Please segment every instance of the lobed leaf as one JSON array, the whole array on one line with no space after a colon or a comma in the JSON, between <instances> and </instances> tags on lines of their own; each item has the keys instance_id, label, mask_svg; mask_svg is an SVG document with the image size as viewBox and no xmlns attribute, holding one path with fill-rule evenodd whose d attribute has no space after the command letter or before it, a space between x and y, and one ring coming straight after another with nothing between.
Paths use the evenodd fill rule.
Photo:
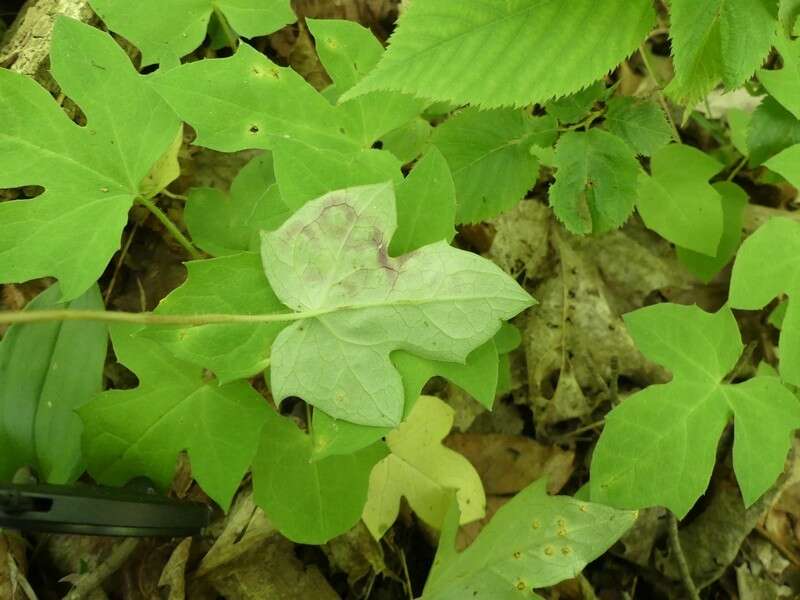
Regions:
<instances>
[{"instance_id":1,"label":"lobed leaf","mask_svg":"<svg viewBox=\"0 0 800 600\"><path fill-rule=\"evenodd\" d=\"M403 413L403 389L400 377L389 358L390 352L402 349L428 359L463 363L470 352L491 338L504 321L533 303L529 295L492 263L473 254L453 249L444 242L431 244L400 257L389 257L387 247L396 227L395 198L389 183L334 192L302 206L279 230L262 235L262 257L266 274L279 299L293 310L309 317L284 329L273 344L271 386L277 401L295 395L335 417L366 425L397 425Z\"/></svg>"},{"instance_id":2,"label":"lobed leaf","mask_svg":"<svg viewBox=\"0 0 800 600\"><path fill-rule=\"evenodd\" d=\"M111 327L111 338L118 360L134 372L140 380L136 389L106 391L81 408L79 413L84 423L84 450L89 472L98 482L110 485L122 485L137 476L145 475L165 490L173 479L178 453L185 449L190 457L193 477L213 500L226 510L250 464L258 444L260 432L269 410L263 398L243 380L223 385L213 378L206 376L202 368L177 359L154 342L134 335L137 327L119 324Z\"/></svg>"},{"instance_id":3,"label":"lobed leaf","mask_svg":"<svg viewBox=\"0 0 800 600\"><path fill-rule=\"evenodd\" d=\"M201 44L206 35L210 18L214 14L237 33L248 38L269 34L296 20L289 0L171 0L167 3L156 0L90 0L91 6L112 31L116 32L128 39L141 50L143 66L159 63L174 64L181 57L191 52Z\"/></svg>"},{"instance_id":4,"label":"lobed leaf","mask_svg":"<svg viewBox=\"0 0 800 600\"><path fill-rule=\"evenodd\" d=\"M450 502L451 490L456 490L461 523L467 523L484 517L486 500L480 477L468 460L456 452L445 447L441 443L452 427L454 411L440 399L430 396L420 396L406 420L385 438L391 453L375 465L370 475L367 501L361 517L374 538L380 539L395 521L399 513L401 498L405 497L413 511L427 524L437 528L442 526Z\"/></svg>"},{"instance_id":5,"label":"lobed leaf","mask_svg":"<svg viewBox=\"0 0 800 600\"><path fill-rule=\"evenodd\" d=\"M433 567L425 587L422 600L460 600L464 598L483 597L499 600L515 600L523 594L539 599L534 589L550 586L575 576L590 562L602 554L632 526L637 516L636 512L616 510L607 506L584 502L563 496L547 496L545 480L539 480L518 493L494 515L470 547L459 553L454 550L459 521L459 506L453 497L446 517Z\"/></svg>"},{"instance_id":6,"label":"lobed leaf","mask_svg":"<svg viewBox=\"0 0 800 600\"><path fill-rule=\"evenodd\" d=\"M62 91L82 108L88 121L84 128L72 123L48 92L30 78L0 68L0 153L6 158L0 176L0 188L41 185L45 191L34 199L0 202L0 282L19 282L46 276L57 277L64 300L75 299L88 289L101 275L113 253L119 248L120 236L132 204L149 172L175 139L180 124L172 111L150 88L144 79L135 71L125 53L108 34L63 16L56 20L51 55L52 72Z\"/></svg>"},{"instance_id":7,"label":"lobed leaf","mask_svg":"<svg viewBox=\"0 0 800 600\"><path fill-rule=\"evenodd\" d=\"M734 469L746 507L752 505L773 483L783 470L793 431L800 426L800 405L796 397L775 378L759 376L735 385L726 383L725 377L736 363L743 348L735 318L728 307L710 315L695 306L658 304L625 315L626 324L637 345L647 358L667 367L673 374L672 382L661 385L652 385L631 396L607 415L604 429L593 454L591 468L591 499L622 508L639 508L657 505L665 506L682 519L707 488L715 462L719 439L729 420L734 419Z\"/></svg>"}]
</instances>

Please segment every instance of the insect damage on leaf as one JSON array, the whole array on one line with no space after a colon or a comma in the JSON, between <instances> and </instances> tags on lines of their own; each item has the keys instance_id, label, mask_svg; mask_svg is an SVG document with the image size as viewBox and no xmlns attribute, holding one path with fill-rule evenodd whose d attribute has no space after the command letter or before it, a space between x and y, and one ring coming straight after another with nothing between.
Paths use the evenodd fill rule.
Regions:
<instances>
[{"instance_id":1,"label":"insect damage on leaf","mask_svg":"<svg viewBox=\"0 0 800 600\"><path fill-rule=\"evenodd\" d=\"M476 255L452 248L445 242L431 244L399 257L389 256L388 247L396 226L395 195L390 183L337 191L304 205L276 231L262 234L262 261L267 278L280 301L307 317L281 331L272 348L271 379L273 393L278 400L297 395L334 417L366 425L396 425L403 414L402 379L390 360L391 352L402 349L425 358L463 363L470 352L491 338L503 322L533 304L533 299L496 265Z\"/></svg>"}]
</instances>

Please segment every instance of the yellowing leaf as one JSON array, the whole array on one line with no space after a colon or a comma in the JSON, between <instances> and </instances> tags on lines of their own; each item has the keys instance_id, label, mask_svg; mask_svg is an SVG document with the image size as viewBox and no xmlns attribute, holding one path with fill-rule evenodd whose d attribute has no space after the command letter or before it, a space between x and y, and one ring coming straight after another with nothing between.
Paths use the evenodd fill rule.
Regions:
<instances>
[{"instance_id":1,"label":"yellowing leaf","mask_svg":"<svg viewBox=\"0 0 800 600\"><path fill-rule=\"evenodd\" d=\"M468 460L459 454L443 446L441 442L452 427L454 412L447 404L435 397L422 395L417 401L407 420L385 438L392 453L374 467L370 477L368 499L362 515L363 520L374 537L379 539L397 518L401 497L405 497L411 507L423 521L438 528L442 525L450 503L450 490L455 489L460 511L460 523L468 523L484 516L486 499L480 477Z\"/></svg>"}]
</instances>

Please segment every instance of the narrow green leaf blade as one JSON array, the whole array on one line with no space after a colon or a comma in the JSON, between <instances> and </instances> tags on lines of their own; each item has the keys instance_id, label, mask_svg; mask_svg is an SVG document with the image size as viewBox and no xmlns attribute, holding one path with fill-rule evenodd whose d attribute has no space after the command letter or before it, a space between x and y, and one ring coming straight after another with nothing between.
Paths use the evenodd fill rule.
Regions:
<instances>
[{"instance_id":1,"label":"narrow green leaf blade","mask_svg":"<svg viewBox=\"0 0 800 600\"><path fill-rule=\"evenodd\" d=\"M101 390L108 335L106 327L102 323L51 322L36 324L16 324L8 330L0 343L0 480L10 482L17 468L27 465L35 468L44 481L57 484L72 483L82 472L84 467L81 450L82 425L74 409L88 401ZM69 303L59 303L60 291L56 283L27 304L26 310L63 309L103 310L103 303L97 285Z\"/></svg>"}]
</instances>

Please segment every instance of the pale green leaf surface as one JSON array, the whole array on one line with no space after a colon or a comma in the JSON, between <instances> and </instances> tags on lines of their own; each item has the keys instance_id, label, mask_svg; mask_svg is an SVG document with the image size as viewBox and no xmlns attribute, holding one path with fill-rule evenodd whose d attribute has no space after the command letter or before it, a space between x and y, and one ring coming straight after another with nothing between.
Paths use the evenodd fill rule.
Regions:
<instances>
[{"instance_id":1,"label":"pale green leaf surface","mask_svg":"<svg viewBox=\"0 0 800 600\"><path fill-rule=\"evenodd\" d=\"M784 177L790 184L796 188L800 189L800 144L797 144L782 151L765 162L764 166Z\"/></svg>"},{"instance_id":2,"label":"pale green leaf surface","mask_svg":"<svg viewBox=\"0 0 800 600\"><path fill-rule=\"evenodd\" d=\"M800 15L800 0L780 0L779 11L779 20L786 35L790 35L795 33L798 19Z\"/></svg>"},{"instance_id":3,"label":"pale green leaf surface","mask_svg":"<svg viewBox=\"0 0 800 600\"><path fill-rule=\"evenodd\" d=\"M748 202L748 197L745 191L737 185L731 182L720 182L713 185L714 189L720 194L722 200L723 218L723 230L716 256L710 256L680 247L675 248L679 259L688 270L702 281L706 283L710 282L734 257L741 241L744 210Z\"/></svg>"},{"instance_id":4,"label":"pale green leaf surface","mask_svg":"<svg viewBox=\"0 0 800 600\"><path fill-rule=\"evenodd\" d=\"M672 138L671 128L662 109L654 101L638 101L633 98L624 96L618 96L609 101L604 123L609 132L619 137L631 146L638 155L649 156L669 143Z\"/></svg>"},{"instance_id":5,"label":"pale green leaf surface","mask_svg":"<svg viewBox=\"0 0 800 600\"><path fill-rule=\"evenodd\" d=\"M550 586L573 577L589 563L602 554L632 526L636 519L636 512L615 510L609 507L576 500L565 496L547 496L545 480L541 479L522 490L496 513L471 545L461 553L456 552L455 545L459 521L458 504L452 496L433 566L421 600L462 600L466 598L490 598L494 600L515 600L530 595L533 589Z\"/></svg>"},{"instance_id":6,"label":"pale green leaf surface","mask_svg":"<svg viewBox=\"0 0 800 600\"><path fill-rule=\"evenodd\" d=\"M84 466L81 450L82 424L74 409L89 400L102 389L103 369L107 348L107 329L103 323L47 322L36 324L17 324L10 327L0 341L0 481L11 482L17 468L24 466L34 467L43 481L58 484L71 483L82 473ZM103 302L96 284L79 298L67 303L59 303L60 291L56 283L26 305L26 311L50 309L103 310Z\"/></svg>"},{"instance_id":7,"label":"pale green leaf surface","mask_svg":"<svg viewBox=\"0 0 800 600\"><path fill-rule=\"evenodd\" d=\"M372 536L379 540L397 518L401 500L404 496L420 520L435 528L441 528L450 500L450 490L456 490L462 524L482 518L485 513L486 500L480 477L468 460L457 452L444 447L441 442L453 426L454 410L437 397L421 396L416 402L409 416L398 428L387 435L386 441L391 453L375 465L370 475L368 497L361 516Z\"/></svg>"},{"instance_id":8,"label":"pale green leaf surface","mask_svg":"<svg viewBox=\"0 0 800 600\"><path fill-rule=\"evenodd\" d=\"M350 187L382 183L391 181L398 185L403 181L400 162L389 152L373 149L355 150L343 153L333 150L322 149L298 140L280 139L275 142L274 161L275 173L282 202L292 211L296 210L308 201L333 191Z\"/></svg>"},{"instance_id":9,"label":"pale green leaf surface","mask_svg":"<svg viewBox=\"0 0 800 600\"><path fill-rule=\"evenodd\" d=\"M141 49L143 66L163 62L173 63L199 46L205 37L211 15L216 10L220 11L236 33L248 38L269 34L296 20L288 0L171 0L164 2L157 0L91 0L92 7L111 30L125 37Z\"/></svg>"},{"instance_id":10,"label":"pale green leaf surface","mask_svg":"<svg viewBox=\"0 0 800 600\"><path fill-rule=\"evenodd\" d=\"M316 48L323 65L333 81L333 90L325 90L334 100L357 83L378 63L384 52L382 45L368 29L353 21L329 19L324 20L308 19L307 24L316 41ZM409 95L378 91L341 103L338 108L344 126L350 136L367 148L385 134L405 124L422 112L426 103Z\"/></svg>"},{"instance_id":11,"label":"pale green leaf surface","mask_svg":"<svg viewBox=\"0 0 800 600\"><path fill-rule=\"evenodd\" d=\"M490 0L468 4L454 0L412 2L403 12L389 41L389 49L377 67L343 97L347 98L377 90L395 90L438 101L474 104L489 108L529 105L576 92L603 77L634 51L645 38L656 20L652 4L647 0L607 0L601 3L584 0L575 0L567 4L559 0Z\"/></svg>"},{"instance_id":12,"label":"pale green leaf surface","mask_svg":"<svg viewBox=\"0 0 800 600\"><path fill-rule=\"evenodd\" d=\"M534 117L520 110L504 109L485 111L470 108L458 113L434 129L431 143L439 149L448 162L456 185L457 223L474 223L497 215L513 207L536 182L538 174L538 161L530 152L531 145L550 146L556 139L556 121L551 117Z\"/></svg>"},{"instance_id":13,"label":"pale green leaf surface","mask_svg":"<svg viewBox=\"0 0 800 600\"><path fill-rule=\"evenodd\" d=\"M768 96L761 103L752 115L747 135L747 147L750 153L750 166L755 167L787 148L800 142L800 121L774 99Z\"/></svg>"},{"instance_id":14,"label":"pale green leaf surface","mask_svg":"<svg viewBox=\"0 0 800 600\"><path fill-rule=\"evenodd\" d=\"M791 300L788 304L781 331L779 343L781 376L785 381L794 385L800 385L800 305L796 299L800 297L800 223L784 218L772 218L744 241L737 255L732 272L729 302L733 308L756 310L763 308L777 296L787 294Z\"/></svg>"},{"instance_id":15,"label":"pale green leaf surface","mask_svg":"<svg viewBox=\"0 0 800 600\"><path fill-rule=\"evenodd\" d=\"M720 194L709 184L708 180L723 169L723 165L710 156L693 147L677 144L671 144L654 153L651 162L651 175L641 174L639 184L638 210L647 227L679 246L711 256L716 256L723 231L723 212Z\"/></svg>"},{"instance_id":16,"label":"pale green leaf surface","mask_svg":"<svg viewBox=\"0 0 800 600\"><path fill-rule=\"evenodd\" d=\"M65 301L81 295L100 276L118 246L129 209L144 178L173 141L180 124L169 107L158 98L133 68L127 56L108 34L70 19L60 18L56 21L52 50L52 73L64 92L82 108L88 120L86 128L71 122L49 93L31 79L0 68L0 155L6 157L0 175L0 189L40 184L46 191L32 200L0 202L0 282L20 282L45 276L57 277Z\"/></svg>"},{"instance_id":17,"label":"pale green leaf surface","mask_svg":"<svg viewBox=\"0 0 800 600\"><path fill-rule=\"evenodd\" d=\"M257 503L265 512L270 521L285 536L295 542L305 544L322 544L347 531L358 522L366 500L370 471L387 453L386 444L379 442L349 454L330 456L320 460L312 460L312 438L298 428L293 421L268 410L258 451L253 461L254 496Z\"/></svg>"},{"instance_id":18,"label":"pale green leaf surface","mask_svg":"<svg viewBox=\"0 0 800 600\"><path fill-rule=\"evenodd\" d=\"M788 39L780 35L774 43L780 53L782 60L782 69L770 70L761 69L758 73L758 78L769 93L774 98L798 119L800 119L800 41Z\"/></svg>"},{"instance_id":19,"label":"pale green leaf surface","mask_svg":"<svg viewBox=\"0 0 800 600\"><path fill-rule=\"evenodd\" d=\"M186 450L190 458L193 477L208 495L226 510L250 464L257 447L262 425L269 411L265 400L244 381L221 385L214 379L204 377L203 369L175 358L154 342L134 335L136 328L125 323L110 327L113 345L118 360L137 375L140 385L135 389L106 391L81 408L79 413L84 423L84 450L89 472L99 483L120 486L136 476L147 476L163 489L168 488L174 475L179 451Z\"/></svg>"},{"instance_id":20,"label":"pale green leaf surface","mask_svg":"<svg viewBox=\"0 0 800 600\"><path fill-rule=\"evenodd\" d=\"M292 69L278 66L265 56L246 44L240 44L236 54L230 58L204 60L186 64L165 72L160 71L150 78L152 86L197 133L195 144L226 152L248 149L269 149L276 138L302 141L315 147L345 152L359 150L359 145L347 135L337 109Z\"/></svg>"},{"instance_id":21,"label":"pale green leaf surface","mask_svg":"<svg viewBox=\"0 0 800 600\"><path fill-rule=\"evenodd\" d=\"M549 191L550 204L558 218L570 232L577 234L602 233L621 226L632 213L636 199L638 175L642 170L630 147L618 137L598 129L591 129L585 132L567 132L559 139L555 152L556 181Z\"/></svg>"},{"instance_id":22,"label":"pale green leaf surface","mask_svg":"<svg viewBox=\"0 0 800 600\"><path fill-rule=\"evenodd\" d=\"M264 274L259 257L254 252L186 263L188 274L185 282L160 302L154 313L162 315L225 314L264 314L286 312L285 308L272 291ZM252 376L264 370L269 363L271 344L286 324L281 322L251 324L210 324L192 327L152 326L144 328L138 334L157 341L178 358L213 371L223 384L242 378Z\"/></svg>"},{"instance_id":23,"label":"pale green leaf surface","mask_svg":"<svg viewBox=\"0 0 800 600\"><path fill-rule=\"evenodd\" d=\"M426 383L434 376L444 377L472 396L487 409L491 411L499 381L499 357L494 340L490 340L471 352L464 364L431 360L402 351L393 352L391 359L401 376L404 393L404 417L409 414ZM345 454L364 447L387 435L391 429L380 427L371 427L334 419L320 410L314 410L314 460L333 454ZM508 324L504 324L496 337L500 336Z\"/></svg>"},{"instance_id":24,"label":"pale green leaf surface","mask_svg":"<svg viewBox=\"0 0 800 600\"><path fill-rule=\"evenodd\" d=\"M591 467L591 496L592 500L623 508L640 508L658 505L665 506L682 519L706 489L715 463L719 439L729 420L734 418L734 469L746 506L750 505L771 486L780 474L791 443L790 433L800 425L800 404L790 391L773 378L757 377L736 385L725 383L725 377L735 365L743 348L735 318L727 307L711 315L694 306L659 304L627 314L625 320L629 331L645 357L668 368L674 376L670 383L650 386L628 398L607 415L604 429L593 455Z\"/></svg>"},{"instance_id":25,"label":"pale green leaf surface","mask_svg":"<svg viewBox=\"0 0 800 600\"><path fill-rule=\"evenodd\" d=\"M192 188L184 212L184 219L194 244L213 256L224 256L258 249L261 230L273 230L280 226L292 213L282 200L275 178L271 154L266 153L253 159L241 169L232 183L229 195L215 188Z\"/></svg>"},{"instance_id":26,"label":"pale green leaf surface","mask_svg":"<svg viewBox=\"0 0 800 600\"><path fill-rule=\"evenodd\" d=\"M672 0L670 4L670 32L674 57L675 77L666 90L673 98L688 104L699 101L721 80L729 90L738 87L755 72L768 55L777 30L777 3L773 0Z\"/></svg>"},{"instance_id":27,"label":"pale green leaf surface","mask_svg":"<svg viewBox=\"0 0 800 600\"><path fill-rule=\"evenodd\" d=\"M452 248L442 241L396 258L388 256L387 247L396 227L395 197L390 183L334 192L302 206L279 230L262 235L262 258L266 274L279 299L293 310L306 313L310 317L292 324L281 332L273 345L271 379L273 393L277 400L296 395L333 416L360 424L388 426L398 424L403 412L403 385L388 355L395 350L405 350L422 357L447 362L464 362L470 352L493 337L502 322L533 304L532 298L494 264L474 254Z\"/></svg>"}]
</instances>

